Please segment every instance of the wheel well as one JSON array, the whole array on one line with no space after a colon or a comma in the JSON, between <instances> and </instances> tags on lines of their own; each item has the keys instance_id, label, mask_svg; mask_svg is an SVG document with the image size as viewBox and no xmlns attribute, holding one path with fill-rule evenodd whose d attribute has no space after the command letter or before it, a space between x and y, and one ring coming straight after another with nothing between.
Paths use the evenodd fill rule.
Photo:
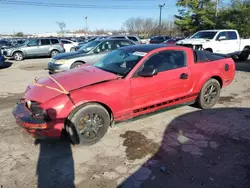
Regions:
<instances>
[{"instance_id":1,"label":"wheel well","mask_svg":"<svg viewBox=\"0 0 250 188\"><path fill-rule=\"evenodd\" d=\"M213 52L212 48L207 48L204 50L208 51Z\"/></svg>"},{"instance_id":2,"label":"wheel well","mask_svg":"<svg viewBox=\"0 0 250 188\"><path fill-rule=\"evenodd\" d=\"M223 82L221 78L222 77L216 76L212 76L214 77L210 77L217 80L220 84L220 85L222 89L223 83Z\"/></svg>"},{"instance_id":3,"label":"wheel well","mask_svg":"<svg viewBox=\"0 0 250 188\"><path fill-rule=\"evenodd\" d=\"M243 48L243 52L246 48L249 52L250 50L250 46L246 46Z\"/></svg>"},{"instance_id":4,"label":"wheel well","mask_svg":"<svg viewBox=\"0 0 250 188\"><path fill-rule=\"evenodd\" d=\"M56 49L52 49L50 52L51 53L53 51L57 51L58 52L60 51Z\"/></svg>"},{"instance_id":5,"label":"wheel well","mask_svg":"<svg viewBox=\"0 0 250 188\"><path fill-rule=\"evenodd\" d=\"M113 113L109 106L106 105L106 104L99 102L94 101L90 102L84 103L78 106L71 112L67 118L68 120L72 118L75 113L81 108L84 106L94 104L98 104L105 108L108 112L110 116L111 121L112 123L114 119L113 117Z\"/></svg>"},{"instance_id":6,"label":"wheel well","mask_svg":"<svg viewBox=\"0 0 250 188\"><path fill-rule=\"evenodd\" d=\"M22 51L18 50L13 52L12 51L12 55L13 57L14 53L17 53L18 52L23 54L24 56L24 53Z\"/></svg>"},{"instance_id":7,"label":"wheel well","mask_svg":"<svg viewBox=\"0 0 250 188\"><path fill-rule=\"evenodd\" d=\"M79 63L87 64L83 61L79 60L76 61L72 64L76 63L80 62Z\"/></svg>"}]
</instances>

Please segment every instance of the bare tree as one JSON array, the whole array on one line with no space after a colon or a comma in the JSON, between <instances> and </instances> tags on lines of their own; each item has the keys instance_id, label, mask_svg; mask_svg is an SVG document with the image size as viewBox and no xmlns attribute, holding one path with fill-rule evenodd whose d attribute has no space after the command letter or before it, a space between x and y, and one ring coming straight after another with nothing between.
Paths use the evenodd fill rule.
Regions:
<instances>
[{"instance_id":1,"label":"bare tree","mask_svg":"<svg viewBox=\"0 0 250 188\"><path fill-rule=\"evenodd\" d=\"M137 34L144 37L147 37L160 34L159 33L159 28L158 21L151 18L136 18L132 17L125 21L123 25L126 30L131 34ZM181 35L180 31L173 21L165 20L163 20L162 23L161 34L163 35L174 36Z\"/></svg>"},{"instance_id":2,"label":"bare tree","mask_svg":"<svg viewBox=\"0 0 250 188\"><path fill-rule=\"evenodd\" d=\"M59 33L63 36L65 32L66 26L65 22L55 22L57 23L59 28L60 28L60 32Z\"/></svg>"}]
</instances>

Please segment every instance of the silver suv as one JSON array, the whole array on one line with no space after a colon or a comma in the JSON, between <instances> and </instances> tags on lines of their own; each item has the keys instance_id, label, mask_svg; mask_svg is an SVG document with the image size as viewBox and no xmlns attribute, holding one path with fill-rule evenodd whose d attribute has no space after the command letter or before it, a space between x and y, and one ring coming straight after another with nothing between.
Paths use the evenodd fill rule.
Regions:
<instances>
[{"instance_id":1,"label":"silver suv","mask_svg":"<svg viewBox=\"0 0 250 188\"><path fill-rule=\"evenodd\" d=\"M23 44L22 45L4 49L4 55L8 57L13 57L16 61L20 61L27 57L49 56L53 57L59 53L61 53L66 52L62 44L59 39L53 38L35 38L37 39L32 39L28 40Z\"/></svg>"}]
</instances>

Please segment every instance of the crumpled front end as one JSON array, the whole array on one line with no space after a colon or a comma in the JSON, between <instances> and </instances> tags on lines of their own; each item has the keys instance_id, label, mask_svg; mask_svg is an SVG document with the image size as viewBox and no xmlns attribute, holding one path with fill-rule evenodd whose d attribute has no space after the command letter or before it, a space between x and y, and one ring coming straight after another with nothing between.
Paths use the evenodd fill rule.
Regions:
<instances>
[{"instance_id":1,"label":"crumpled front end","mask_svg":"<svg viewBox=\"0 0 250 188\"><path fill-rule=\"evenodd\" d=\"M201 44L180 44L182 43L178 44L177 45L186 47L191 48L195 50L204 50L203 45Z\"/></svg>"},{"instance_id":2,"label":"crumpled front end","mask_svg":"<svg viewBox=\"0 0 250 188\"><path fill-rule=\"evenodd\" d=\"M54 112L50 111L44 110L40 107L40 104L33 101L20 100L16 105L13 110L12 113L16 120L17 124L24 128L26 132L27 132L34 137L39 139L44 138L59 138L61 135L62 130L63 126L65 120L55 119L50 118L49 114L48 113L52 114Z\"/></svg>"}]
</instances>

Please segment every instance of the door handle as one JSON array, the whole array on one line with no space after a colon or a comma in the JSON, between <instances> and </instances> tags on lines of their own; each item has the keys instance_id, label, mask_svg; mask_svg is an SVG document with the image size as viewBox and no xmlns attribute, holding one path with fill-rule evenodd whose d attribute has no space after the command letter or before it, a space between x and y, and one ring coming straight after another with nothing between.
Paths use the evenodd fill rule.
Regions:
<instances>
[{"instance_id":1,"label":"door handle","mask_svg":"<svg viewBox=\"0 0 250 188\"><path fill-rule=\"evenodd\" d=\"M188 74L184 73L183 72L180 76L180 79L187 79L188 78Z\"/></svg>"}]
</instances>

